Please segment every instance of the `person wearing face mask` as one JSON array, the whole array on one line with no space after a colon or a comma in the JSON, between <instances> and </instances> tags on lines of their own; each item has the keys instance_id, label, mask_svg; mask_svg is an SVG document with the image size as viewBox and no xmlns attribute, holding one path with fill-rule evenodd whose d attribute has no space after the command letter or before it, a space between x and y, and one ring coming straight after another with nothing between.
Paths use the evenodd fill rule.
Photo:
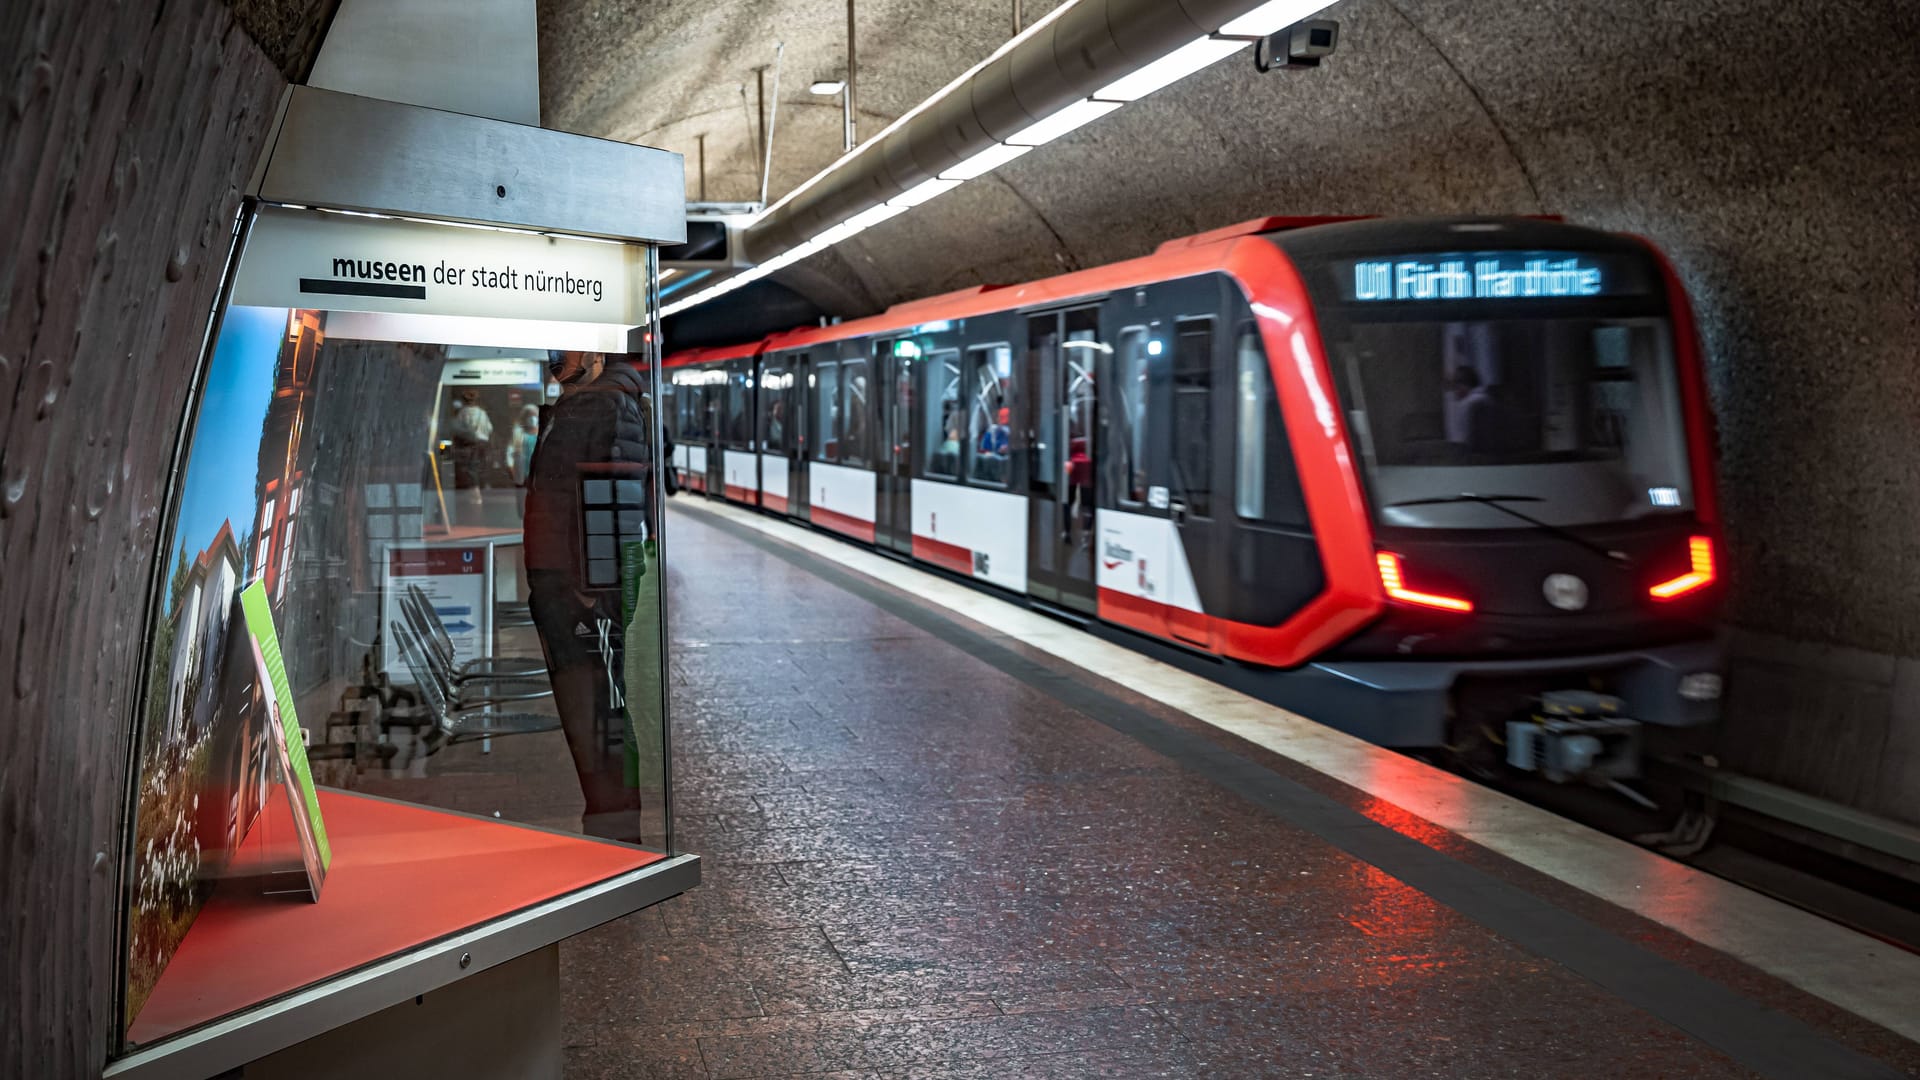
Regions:
<instances>
[{"instance_id":1,"label":"person wearing face mask","mask_svg":"<svg viewBox=\"0 0 1920 1080\"><path fill-rule=\"evenodd\" d=\"M652 458L646 373L622 356L567 352L553 356L548 369L562 389L559 399L542 411L540 436L529 463L524 538L530 611L545 654L555 702L585 800L583 832L631 842L641 841L640 788L656 788L659 780L632 763L647 748L627 745L636 741L626 713L624 643L627 615L623 609L621 561L625 542L643 544L649 533Z\"/></svg>"}]
</instances>

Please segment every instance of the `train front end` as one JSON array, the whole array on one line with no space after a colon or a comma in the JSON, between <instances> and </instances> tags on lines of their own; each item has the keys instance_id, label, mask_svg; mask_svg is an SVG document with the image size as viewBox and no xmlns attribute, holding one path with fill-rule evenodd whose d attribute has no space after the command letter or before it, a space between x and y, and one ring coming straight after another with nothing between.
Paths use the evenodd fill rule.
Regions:
<instances>
[{"instance_id":1,"label":"train front end","mask_svg":"<svg viewBox=\"0 0 1920 1080\"><path fill-rule=\"evenodd\" d=\"M1403 743L1439 742L1474 762L1497 761L1556 780L1615 781L1637 776L1645 753L1703 749L1719 714L1724 653L1716 631L1724 575L1713 488L1711 423L1694 326L1684 294L1662 257L1638 239L1545 221L1358 222L1274 235L1307 286L1368 511L1385 614L1313 666L1322 685L1389 701Z\"/></svg>"}]
</instances>

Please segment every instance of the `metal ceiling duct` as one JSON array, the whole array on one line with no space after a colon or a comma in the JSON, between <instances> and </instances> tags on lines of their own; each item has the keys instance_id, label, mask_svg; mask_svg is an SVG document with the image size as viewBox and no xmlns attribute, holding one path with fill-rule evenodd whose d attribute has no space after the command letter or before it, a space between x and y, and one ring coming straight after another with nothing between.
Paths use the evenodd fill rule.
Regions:
<instances>
[{"instance_id":1,"label":"metal ceiling duct","mask_svg":"<svg viewBox=\"0 0 1920 1080\"><path fill-rule=\"evenodd\" d=\"M908 119L855 151L851 157L776 206L744 233L744 252L751 261L763 263L867 209L894 198L1122 78L1262 6L1265 0L1080 0Z\"/></svg>"}]
</instances>

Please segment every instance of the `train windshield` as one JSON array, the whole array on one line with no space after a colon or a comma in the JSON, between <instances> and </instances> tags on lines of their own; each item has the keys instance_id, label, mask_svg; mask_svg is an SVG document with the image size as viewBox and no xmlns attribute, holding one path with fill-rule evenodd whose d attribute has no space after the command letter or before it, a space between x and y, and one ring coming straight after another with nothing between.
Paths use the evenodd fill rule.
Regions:
<instances>
[{"instance_id":1,"label":"train windshield","mask_svg":"<svg viewBox=\"0 0 1920 1080\"><path fill-rule=\"evenodd\" d=\"M1560 316L1549 318L1499 318L1474 321L1358 320L1344 326L1344 340L1330 342L1351 431L1369 472L1371 497L1383 525L1474 529L1512 526L1516 523L1487 502L1512 503L1534 519L1561 526L1614 522L1692 509L1693 499L1670 327L1664 317L1584 318Z\"/></svg>"}]
</instances>

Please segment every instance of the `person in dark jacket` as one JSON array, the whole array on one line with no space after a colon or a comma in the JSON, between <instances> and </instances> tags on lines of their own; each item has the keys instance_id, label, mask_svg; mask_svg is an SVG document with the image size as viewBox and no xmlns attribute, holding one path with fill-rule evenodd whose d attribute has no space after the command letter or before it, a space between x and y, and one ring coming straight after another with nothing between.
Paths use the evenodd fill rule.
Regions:
<instances>
[{"instance_id":1,"label":"person in dark jacket","mask_svg":"<svg viewBox=\"0 0 1920 1080\"><path fill-rule=\"evenodd\" d=\"M639 843L642 777L635 774L635 734L627 712L624 653L628 614L623 608L623 562L636 567L637 550L651 538L653 465L647 374L624 357L562 352L549 366L563 386L561 399L548 408L529 467L524 542L531 613L546 656L555 702L586 802L583 832Z\"/></svg>"}]
</instances>

